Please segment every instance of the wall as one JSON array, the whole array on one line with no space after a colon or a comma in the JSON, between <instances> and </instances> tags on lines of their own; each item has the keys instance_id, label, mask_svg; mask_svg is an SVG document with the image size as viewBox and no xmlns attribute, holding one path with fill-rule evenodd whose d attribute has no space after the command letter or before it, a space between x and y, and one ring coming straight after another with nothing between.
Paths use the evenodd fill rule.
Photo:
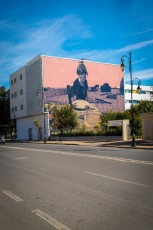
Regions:
<instances>
[{"instance_id":1,"label":"wall","mask_svg":"<svg viewBox=\"0 0 153 230\"><path fill-rule=\"evenodd\" d=\"M39 56L27 63L26 70L26 79L27 97L27 115L30 116L38 114L41 114L43 111L43 93L42 72L42 66L41 57Z\"/></svg>"},{"instance_id":2,"label":"wall","mask_svg":"<svg viewBox=\"0 0 153 230\"><path fill-rule=\"evenodd\" d=\"M15 118L22 117L26 116L27 114L27 103L26 96L27 98L26 80L26 66L24 66L18 70L14 73L10 75L10 103L11 119L15 119L14 118L15 115ZM21 96L20 94L20 90L23 90L23 94ZM21 110L20 106L23 105L23 109ZM22 76L22 79L20 79L20 76ZM16 110L15 112L15 108L17 108L17 112ZM14 110L14 111L12 111L12 107ZM13 83L13 84L11 83L12 81ZM16 78L16 83L15 81ZM13 99L12 97L13 95Z\"/></svg>"},{"instance_id":3,"label":"wall","mask_svg":"<svg viewBox=\"0 0 153 230\"><path fill-rule=\"evenodd\" d=\"M38 115L36 116L27 117L23 118L17 119L17 139L20 140L29 140L29 128L32 128L32 140L38 140L38 128L34 125L34 121L37 120L39 121L40 127L42 127L42 137L44 137L44 115ZM46 112L45 116L46 130L47 138L49 137L49 133L48 128L49 123L48 119L48 115Z\"/></svg>"},{"instance_id":4,"label":"wall","mask_svg":"<svg viewBox=\"0 0 153 230\"><path fill-rule=\"evenodd\" d=\"M43 69L44 79L44 87L48 87L61 88L66 87L66 85L72 85L74 80L78 77L77 73L76 72L80 60L76 60L70 59L46 56L42 56ZM84 63L87 69L88 74L87 78L89 87L96 85L95 84L103 85L105 83L109 83L112 88L120 88L120 84L123 77L123 73L120 69L120 65L109 64L94 62L83 60Z\"/></svg>"},{"instance_id":5,"label":"wall","mask_svg":"<svg viewBox=\"0 0 153 230\"><path fill-rule=\"evenodd\" d=\"M51 105L50 108L56 104L59 105L72 104L75 110L77 111L79 124L81 126L85 125L90 130L94 128L99 121L99 117L101 113L112 111L124 111L124 85L123 74L120 69L120 66L111 64L98 63L85 60L76 60L60 58L54 57L42 56L43 74L43 83L45 88L44 99L46 106ZM82 62L88 74L86 74L86 83L82 87L82 92L84 89L84 95L77 96L77 91L81 90L81 89L75 90L75 83L79 76L77 73L78 67Z\"/></svg>"},{"instance_id":6,"label":"wall","mask_svg":"<svg viewBox=\"0 0 153 230\"><path fill-rule=\"evenodd\" d=\"M149 112L151 113L143 113L142 116L142 135L143 141L153 141L153 112Z\"/></svg>"},{"instance_id":7,"label":"wall","mask_svg":"<svg viewBox=\"0 0 153 230\"><path fill-rule=\"evenodd\" d=\"M62 105L69 104L73 104L74 109L77 111L79 124L84 125L91 130L99 121L100 113L111 111L124 111L124 90L120 86L124 87L123 80L123 74L120 69L120 66L111 64L97 63L85 60L83 62L88 73L86 76L86 80L88 87L83 87L83 91L86 91L86 95L84 99L78 99L76 93L74 93L74 82L78 77L77 70L81 60L76 60L45 56L37 56L26 64L25 66L10 76L10 82L14 76L18 78L21 73L23 77L22 83L17 80L17 84L11 85L11 92L19 91L22 85L23 91L23 95L11 100L11 107L19 106L23 102L23 111L17 110L16 116L17 120L17 130L19 139L28 139L28 129L31 127L34 131L34 138L36 138L35 129L33 125L33 117L43 114L44 106L50 107L50 112L55 104ZM12 113L10 118L14 118L14 113ZM48 124L48 118L46 118L46 124ZM52 119L52 115L50 114L50 120ZM46 129L47 131L49 126L48 125ZM17 119L23 117L23 119ZM43 129L43 122L42 127Z\"/></svg>"}]
</instances>

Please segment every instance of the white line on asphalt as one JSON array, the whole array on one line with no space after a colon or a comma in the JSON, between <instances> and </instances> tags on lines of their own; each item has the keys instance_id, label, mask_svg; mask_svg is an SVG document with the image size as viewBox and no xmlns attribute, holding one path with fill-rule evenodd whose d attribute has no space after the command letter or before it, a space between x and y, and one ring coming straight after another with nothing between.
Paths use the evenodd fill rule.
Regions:
<instances>
[{"instance_id":1,"label":"white line on asphalt","mask_svg":"<svg viewBox=\"0 0 153 230\"><path fill-rule=\"evenodd\" d=\"M14 158L14 156L9 154L3 153L5 154L1 154L1 156L9 157Z\"/></svg>"},{"instance_id":2,"label":"white line on asphalt","mask_svg":"<svg viewBox=\"0 0 153 230\"><path fill-rule=\"evenodd\" d=\"M131 181L117 178L107 176L100 174L90 172L86 171L83 171L83 173L84 173L96 176L104 178L113 180L117 181L131 184L140 186L147 187L148 185L143 184Z\"/></svg>"},{"instance_id":3,"label":"white line on asphalt","mask_svg":"<svg viewBox=\"0 0 153 230\"><path fill-rule=\"evenodd\" d=\"M21 160L28 159L28 157L16 157L13 159L17 160Z\"/></svg>"},{"instance_id":4,"label":"white line on asphalt","mask_svg":"<svg viewBox=\"0 0 153 230\"><path fill-rule=\"evenodd\" d=\"M70 230L70 228L69 228L61 223L61 222L58 221L52 217L38 209L36 210L31 211L33 212L38 216L47 222L51 225L55 227L56 229L61 230Z\"/></svg>"},{"instance_id":5,"label":"white line on asphalt","mask_svg":"<svg viewBox=\"0 0 153 230\"><path fill-rule=\"evenodd\" d=\"M23 202L24 200L18 196L17 196L11 192L7 190L3 191L2 192L17 202Z\"/></svg>"},{"instance_id":6,"label":"white line on asphalt","mask_svg":"<svg viewBox=\"0 0 153 230\"><path fill-rule=\"evenodd\" d=\"M153 162L151 161L146 161L138 160L123 158L114 157L104 156L93 154L81 154L73 152L73 153L71 152L67 153L69 152L60 151L48 150L38 149L24 148L18 147L2 146L2 148L8 148L20 150L32 151L39 152L45 152L49 153L65 155L72 156L83 157L92 158L101 159L117 161L124 162L139 164L149 165L153 166Z\"/></svg>"}]
</instances>

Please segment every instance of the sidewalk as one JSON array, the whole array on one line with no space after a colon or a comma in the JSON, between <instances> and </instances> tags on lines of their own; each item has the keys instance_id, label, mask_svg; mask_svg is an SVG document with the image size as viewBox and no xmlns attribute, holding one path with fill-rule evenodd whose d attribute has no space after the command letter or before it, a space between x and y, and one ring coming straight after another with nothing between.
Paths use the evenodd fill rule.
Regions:
<instances>
[{"instance_id":1,"label":"sidewalk","mask_svg":"<svg viewBox=\"0 0 153 230\"><path fill-rule=\"evenodd\" d=\"M153 141L147 142L142 141L142 139L136 139L136 146L134 147L131 146L132 141L130 140L127 141L115 140L110 141L110 140L74 140L59 140L47 141L46 144L52 144L69 145L75 145L86 146L103 147L123 148L127 148L132 149L132 148L137 149L142 149L153 150ZM44 144L44 141L13 141L15 144L15 142L22 143ZM13 142L10 140L6 140L6 143Z\"/></svg>"},{"instance_id":2,"label":"sidewalk","mask_svg":"<svg viewBox=\"0 0 153 230\"><path fill-rule=\"evenodd\" d=\"M131 140L127 141L96 141L59 141L47 141L47 144L57 144L72 145L76 145L89 146L106 147L124 148L128 148L141 149L148 149L153 150L153 142L144 142L140 139L137 139L136 141L136 145L135 147L131 147ZM43 143L42 141L41 143Z\"/></svg>"}]
</instances>

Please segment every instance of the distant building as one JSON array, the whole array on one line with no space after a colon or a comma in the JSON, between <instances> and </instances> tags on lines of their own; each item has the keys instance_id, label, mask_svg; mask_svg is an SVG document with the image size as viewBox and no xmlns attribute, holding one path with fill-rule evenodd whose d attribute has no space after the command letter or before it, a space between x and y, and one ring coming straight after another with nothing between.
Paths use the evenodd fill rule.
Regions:
<instances>
[{"instance_id":1,"label":"distant building","mask_svg":"<svg viewBox=\"0 0 153 230\"><path fill-rule=\"evenodd\" d=\"M137 85L133 85L133 94L132 92L133 100L133 105L138 105L140 101L153 101L153 87L149 86L145 86L141 85L140 87L141 87L140 95L138 92L137 94ZM125 110L130 109L131 105L131 85L129 84L125 84Z\"/></svg>"}]
</instances>

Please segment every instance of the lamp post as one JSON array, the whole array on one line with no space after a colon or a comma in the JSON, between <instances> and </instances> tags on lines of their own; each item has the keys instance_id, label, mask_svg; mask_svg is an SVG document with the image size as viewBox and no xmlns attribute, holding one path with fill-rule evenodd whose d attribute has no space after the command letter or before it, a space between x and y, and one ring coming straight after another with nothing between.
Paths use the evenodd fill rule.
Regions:
<instances>
[{"instance_id":1,"label":"lamp post","mask_svg":"<svg viewBox=\"0 0 153 230\"><path fill-rule=\"evenodd\" d=\"M131 127L132 141L131 146L134 147L136 146L135 137L135 133L136 135L135 131L134 122L133 105L133 82L134 80L138 80L138 85L137 90L140 94L141 88L140 89L141 82L138 78L134 78L133 80L132 75L132 61L131 52L129 52L129 56L125 55L124 54L121 58L121 65L120 67L122 72L124 72L125 68L124 62L124 58L127 58L129 63L130 80L131 88Z\"/></svg>"}]
</instances>

